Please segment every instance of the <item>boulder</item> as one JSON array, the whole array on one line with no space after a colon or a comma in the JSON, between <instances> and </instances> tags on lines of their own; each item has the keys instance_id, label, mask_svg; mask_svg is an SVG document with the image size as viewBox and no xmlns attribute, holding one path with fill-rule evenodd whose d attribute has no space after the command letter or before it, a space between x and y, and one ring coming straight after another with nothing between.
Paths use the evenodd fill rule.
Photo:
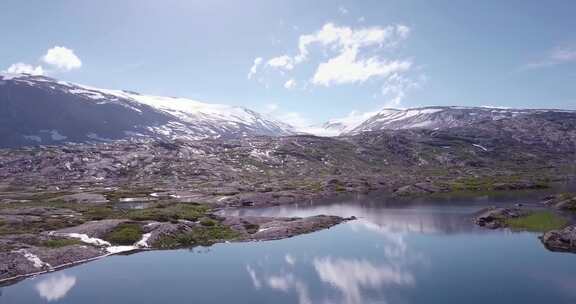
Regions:
<instances>
[{"instance_id":1,"label":"boulder","mask_svg":"<svg viewBox=\"0 0 576 304\"><path fill-rule=\"evenodd\" d=\"M506 227L506 219L516 218L527 215L529 211L517 208L490 207L479 212L477 216L475 216L474 220L477 225L487 228L492 229L502 228Z\"/></svg>"},{"instance_id":2,"label":"boulder","mask_svg":"<svg viewBox=\"0 0 576 304\"><path fill-rule=\"evenodd\" d=\"M544 233L540 238L540 239L546 248L552 251L571 252L576 253L576 225L572 225L559 230L555 230Z\"/></svg>"}]
</instances>

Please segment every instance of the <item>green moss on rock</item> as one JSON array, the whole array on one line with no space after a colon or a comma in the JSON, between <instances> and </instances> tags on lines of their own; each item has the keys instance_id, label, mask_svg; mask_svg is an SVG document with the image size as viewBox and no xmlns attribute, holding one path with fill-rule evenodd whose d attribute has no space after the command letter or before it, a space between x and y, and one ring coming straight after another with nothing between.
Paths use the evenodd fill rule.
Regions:
<instances>
[{"instance_id":1,"label":"green moss on rock","mask_svg":"<svg viewBox=\"0 0 576 304\"><path fill-rule=\"evenodd\" d=\"M119 224L113 231L112 231L105 236L104 239L109 242L116 245L132 245L137 242L142 238L143 233L142 228L139 224L131 223Z\"/></svg>"}]
</instances>

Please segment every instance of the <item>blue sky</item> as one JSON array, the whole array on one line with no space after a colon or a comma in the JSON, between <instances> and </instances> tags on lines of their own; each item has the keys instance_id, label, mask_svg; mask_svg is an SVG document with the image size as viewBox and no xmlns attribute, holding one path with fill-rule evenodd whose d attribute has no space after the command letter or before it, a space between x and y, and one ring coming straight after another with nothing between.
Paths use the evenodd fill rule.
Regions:
<instances>
[{"instance_id":1,"label":"blue sky","mask_svg":"<svg viewBox=\"0 0 576 304\"><path fill-rule=\"evenodd\" d=\"M59 0L1 0L0 5L0 71L29 69L61 79L98 87L131 90L144 93L186 97L202 101L245 106L297 124L319 123L331 118L374 111L383 107L410 107L436 105L494 106L532 108L576 108L576 1L496 0L473 1L371 0L358 1L336 0L245 0L241 1L151 0L101 0L97 1Z\"/></svg>"}]
</instances>

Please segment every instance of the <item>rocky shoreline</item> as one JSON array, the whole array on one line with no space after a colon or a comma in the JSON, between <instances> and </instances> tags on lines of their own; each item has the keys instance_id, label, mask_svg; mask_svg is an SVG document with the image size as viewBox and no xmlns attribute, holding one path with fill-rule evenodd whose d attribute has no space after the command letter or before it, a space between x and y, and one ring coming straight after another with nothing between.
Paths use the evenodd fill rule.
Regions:
<instances>
[{"instance_id":1,"label":"rocky shoreline","mask_svg":"<svg viewBox=\"0 0 576 304\"><path fill-rule=\"evenodd\" d=\"M509 228L519 228L514 226L514 220L525 219L532 215L535 218L536 212L549 212L549 214L556 214L561 213L558 216L563 219L566 215L571 215L576 209L576 194L568 193L563 193L549 196L544 198L538 203L532 206L520 204L514 207L491 207L484 209L474 216L474 222L479 226L490 229ZM576 253L576 223L567 220L558 222L554 228L544 228L543 234L539 238L543 245L550 251ZM538 225L535 219L528 225ZM521 231L531 226L520 227ZM549 218L546 224L550 224L551 220Z\"/></svg>"},{"instance_id":2,"label":"rocky shoreline","mask_svg":"<svg viewBox=\"0 0 576 304\"><path fill-rule=\"evenodd\" d=\"M183 248L225 242L264 241L281 239L329 228L352 218L343 218L332 216L317 216L306 218L287 218L220 216L218 211L224 208L256 208L290 204L298 202L323 200L357 192L365 193L382 191L393 197L436 194L451 192L449 188L438 187L429 182L424 182L390 189L390 183L350 180L332 178L323 183L321 192L313 192L300 189L238 193L237 191L222 189L217 193L201 195L181 190L162 191L158 189L150 190L130 190L110 188L85 192L84 188L75 192L56 190L33 193L1 194L4 198L0 204L0 283L15 280L40 273L51 271L115 254L151 250ZM526 215L525 211L494 208L486 211L476 219L478 224L490 228L504 227L500 220L506 217L515 217ZM533 185L529 183L520 188L533 189ZM196 200L208 201L208 204L197 204ZM423 192L409 189L428 189ZM120 236L110 236L115 233Z\"/></svg>"},{"instance_id":3,"label":"rocky shoreline","mask_svg":"<svg viewBox=\"0 0 576 304\"><path fill-rule=\"evenodd\" d=\"M146 221L142 222L119 219L92 221L76 226L34 235L15 235L1 239L0 243L4 248L8 247L19 248L0 252L0 284L39 274L52 271L116 254L129 253L145 250L173 249L227 242L266 241L287 238L328 228L354 218L345 218L319 215L305 218L236 217L222 217L213 223L182 220L171 222ZM122 226L135 225L141 227L142 231L137 242L131 243L115 243L105 240L110 233ZM57 242L57 246L44 246L31 244L49 244Z\"/></svg>"}]
</instances>

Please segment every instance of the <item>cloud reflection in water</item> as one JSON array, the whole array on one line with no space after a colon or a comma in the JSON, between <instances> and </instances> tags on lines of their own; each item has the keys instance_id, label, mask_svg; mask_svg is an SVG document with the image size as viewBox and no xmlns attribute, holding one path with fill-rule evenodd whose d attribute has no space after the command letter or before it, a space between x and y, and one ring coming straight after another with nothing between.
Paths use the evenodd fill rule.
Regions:
<instances>
[{"instance_id":1,"label":"cloud reflection in water","mask_svg":"<svg viewBox=\"0 0 576 304\"><path fill-rule=\"evenodd\" d=\"M73 288L76 283L76 277L72 276L62 273L57 273L59 274L52 275L41 281L34 286L36 290L41 297L49 302L56 301L61 299L65 297L69 291Z\"/></svg>"},{"instance_id":2,"label":"cloud reflection in water","mask_svg":"<svg viewBox=\"0 0 576 304\"><path fill-rule=\"evenodd\" d=\"M394 285L398 286L403 285L411 286L416 283L412 274L398 267L385 265L376 265L366 260L354 259L334 259L330 257L314 259L314 266L317 273L322 281L328 283L338 289L344 296L343 302L352 304L363 303L363 299L362 290L367 288L380 289L387 286Z\"/></svg>"}]
</instances>

